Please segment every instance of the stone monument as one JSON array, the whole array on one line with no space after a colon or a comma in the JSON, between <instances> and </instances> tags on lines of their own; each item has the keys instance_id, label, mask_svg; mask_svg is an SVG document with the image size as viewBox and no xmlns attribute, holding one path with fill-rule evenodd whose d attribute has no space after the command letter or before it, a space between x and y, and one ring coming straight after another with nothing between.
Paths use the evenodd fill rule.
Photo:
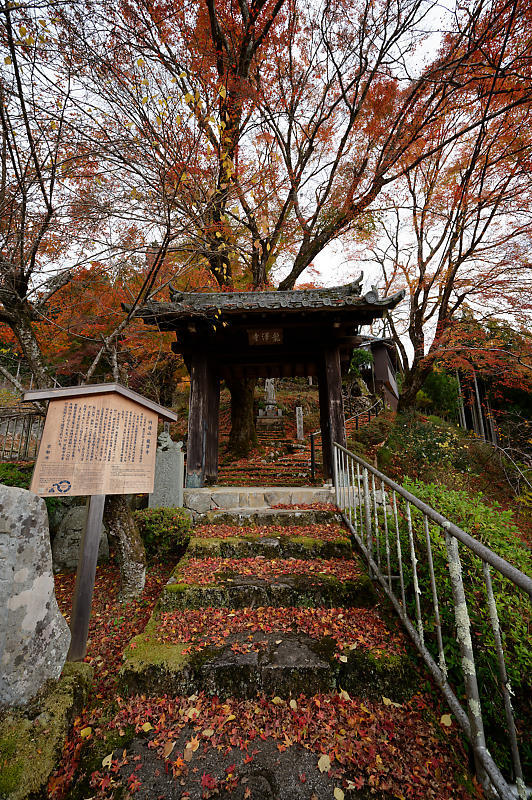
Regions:
<instances>
[{"instance_id":1,"label":"stone monument","mask_svg":"<svg viewBox=\"0 0 532 800\"><path fill-rule=\"evenodd\" d=\"M158 438L158 445L156 453L154 488L153 493L149 495L149 508L183 506L184 464L184 455L182 449L183 442L173 442L168 431L163 431Z\"/></svg>"},{"instance_id":2,"label":"stone monument","mask_svg":"<svg viewBox=\"0 0 532 800\"><path fill-rule=\"evenodd\" d=\"M259 409L259 415L256 421L259 427L271 428L278 428L283 430L282 411L278 407L276 403L275 382L273 378L265 379L265 409Z\"/></svg>"},{"instance_id":3,"label":"stone monument","mask_svg":"<svg viewBox=\"0 0 532 800\"><path fill-rule=\"evenodd\" d=\"M54 592L54 583L47 512L44 500L24 489L0 485L0 602L2 610L0 621L0 706L23 706L37 694L48 680L58 680L65 662L71 638L69 628L58 607Z\"/></svg>"},{"instance_id":4,"label":"stone monument","mask_svg":"<svg viewBox=\"0 0 532 800\"><path fill-rule=\"evenodd\" d=\"M304 440L303 412L302 407L296 407L296 438L299 440Z\"/></svg>"}]
</instances>

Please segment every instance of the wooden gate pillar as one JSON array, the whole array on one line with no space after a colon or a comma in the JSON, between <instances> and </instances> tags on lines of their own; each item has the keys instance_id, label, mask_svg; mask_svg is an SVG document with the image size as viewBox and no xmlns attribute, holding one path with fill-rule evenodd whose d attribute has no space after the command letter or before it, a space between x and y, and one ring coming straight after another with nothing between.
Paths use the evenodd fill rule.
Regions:
<instances>
[{"instance_id":1,"label":"wooden gate pillar","mask_svg":"<svg viewBox=\"0 0 532 800\"><path fill-rule=\"evenodd\" d=\"M210 362L206 353L198 352L192 356L190 375L191 387L189 409L187 451L187 465L186 486L190 488L200 488L207 482L215 482L217 477L218 465L219 394L220 388L219 376Z\"/></svg>"},{"instance_id":2,"label":"wooden gate pillar","mask_svg":"<svg viewBox=\"0 0 532 800\"><path fill-rule=\"evenodd\" d=\"M206 413L207 424L206 433L205 456L205 466L204 483L208 485L216 484L218 475L219 434L219 415L220 393L220 377L215 365L210 364L208 367L207 382Z\"/></svg>"},{"instance_id":3,"label":"wooden gate pillar","mask_svg":"<svg viewBox=\"0 0 532 800\"><path fill-rule=\"evenodd\" d=\"M319 374L320 423L322 436L323 464L324 477L329 478L333 477L333 443L336 442L345 447L346 443L345 425L342 392L342 385L339 347L327 347L324 352L323 361Z\"/></svg>"}]
</instances>

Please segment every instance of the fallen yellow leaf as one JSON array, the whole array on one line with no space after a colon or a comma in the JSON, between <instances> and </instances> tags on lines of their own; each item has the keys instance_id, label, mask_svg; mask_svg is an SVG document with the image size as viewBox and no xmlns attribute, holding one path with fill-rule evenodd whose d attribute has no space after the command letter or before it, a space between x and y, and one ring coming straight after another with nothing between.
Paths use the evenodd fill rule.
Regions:
<instances>
[{"instance_id":1,"label":"fallen yellow leaf","mask_svg":"<svg viewBox=\"0 0 532 800\"><path fill-rule=\"evenodd\" d=\"M318 767L321 772L329 772L331 767L331 760L329 756L323 753L318 760Z\"/></svg>"},{"instance_id":2,"label":"fallen yellow leaf","mask_svg":"<svg viewBox=\"0 0 532 800\"><path fill-rule=\"evenodd\" d=\"M446 727L450 727L452 724L452 719L450 714L445 714L441 716L440 723Z\"/></svg>"},{"instance_id":3,"label":"fallen yellow leaf","mask_svg":"<svg viewBox=\"0 0 532 800\"><path fill-rule=\"evenodd\" d=\"M343 791L339 787L335 787L333 795L334 795L335 800L344 800L345 795Z\"/></svg>"},{"instance_id":4,"label":"fallen yellow leaf","mask_svg":"<svg viewBox=\"0 0 532 800\"><path fill-rule=\"evenodd\" d=\"M91 736L92 732L92 728L89 726L87 726L80 731L80 734L81 738L87 738Z\"/></svg>"}]
</instances>

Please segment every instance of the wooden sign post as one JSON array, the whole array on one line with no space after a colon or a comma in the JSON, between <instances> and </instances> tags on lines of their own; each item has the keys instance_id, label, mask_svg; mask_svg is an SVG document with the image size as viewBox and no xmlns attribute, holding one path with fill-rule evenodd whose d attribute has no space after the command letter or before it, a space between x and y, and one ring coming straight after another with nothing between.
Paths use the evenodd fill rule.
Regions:
<instances>
[{"instance_id":1,"label":"wooden sign post","mask_svg":"<svg viewBox=\"0 0 532 800\"><path fill-rule=\"evenodd\" d=\"M118 384L98 384L80 387L30 391L25 393L24 400L50 400L30 490L42 497L89 496L87 519L81 542L71 620L71 642L67 660L82 660L86 653L89 624L105 498L107 494L153 493L158 416L167 421L176 421L176 414Z\"/></svg>"}]
</instances>

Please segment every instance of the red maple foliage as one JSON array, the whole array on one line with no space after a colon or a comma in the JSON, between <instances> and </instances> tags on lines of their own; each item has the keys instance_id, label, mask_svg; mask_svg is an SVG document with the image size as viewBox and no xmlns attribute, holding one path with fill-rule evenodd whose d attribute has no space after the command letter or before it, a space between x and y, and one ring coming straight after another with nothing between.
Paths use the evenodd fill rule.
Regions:
<instances>
[{"instance_id":1,"label":"red maple foliage","mask_svg":"<svg viewBox=\"0 0 532 800\"><path fill-rule=\"evenodd\" d=\"M319 581L320 575L324 575L334 577L340 580L351 580L361 575L361 567L357 561L344 559L285 559L267 560L261 557L236 559L224 558L189 559L180 566L176 576L178 582L187 585L208 585L229 578L233 575L244 576L251 576L261 579L277 577L284 575L304 575L310 583L314 580Z\"/></svg>"}]
</instances>

